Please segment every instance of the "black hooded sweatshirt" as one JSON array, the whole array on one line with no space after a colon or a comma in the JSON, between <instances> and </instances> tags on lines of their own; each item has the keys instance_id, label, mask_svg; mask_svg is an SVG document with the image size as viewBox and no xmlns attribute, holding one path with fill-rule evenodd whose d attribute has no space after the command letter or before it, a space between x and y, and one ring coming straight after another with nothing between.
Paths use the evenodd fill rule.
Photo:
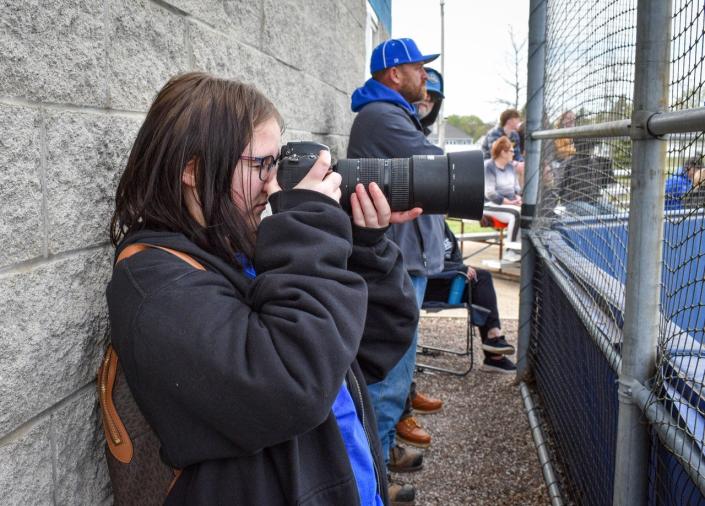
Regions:
<instances>
[{"instance_id":1,"label":"black hooded sweatshirt","mask_svg":"<svg viewBox=\"0 0 705 506\"><path fill-rule=\"evenodd\" d=\"M149 243L183 251L198 260L207 270L199 271L169 253L150 248L117 264L107 290L113 342L135 400L159 437L162 458L169 466L184 469L165 504L310 505L359 505L357 487L341 434L331 408L345 378L371 446L380 495L387 504L386 475L365 384L381 380L408 348L418 317L412 286L405 273L398 248L379 230L355 228L336 202L314 191L294 190L276 193L270 200L274 213L259 226L254 259L256 278L250 280L237 266L203 250L179 233L144 230L130 235L121 243L115 256L130 243Z\"/></svg>"}]
</instances>

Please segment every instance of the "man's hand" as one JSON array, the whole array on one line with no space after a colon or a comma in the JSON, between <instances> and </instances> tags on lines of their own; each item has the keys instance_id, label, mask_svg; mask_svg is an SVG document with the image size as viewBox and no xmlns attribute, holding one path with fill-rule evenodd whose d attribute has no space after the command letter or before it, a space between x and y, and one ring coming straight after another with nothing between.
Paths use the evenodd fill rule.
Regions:
<instances>
[{"instance_id":1,"label":"man's hand","mask_svg":"<svg viewBox=\"0 0 705 506\"><path fill-rule=\"evenodd\" d=\"M401 223L412 220L419 216L422 212L421 208L415 208L411 210L400 212L391 212L389 204L383 192L374 181L368 185L369 194L361 183L356 185L355 192L351 196L351 204L353 223L359 227L368 228L385 228L391 223Z\"/></svg>"},{"instance_id":2,"label":"man's hand","mask_svg":"<svg viewBox=\"0 0 705 506\"><path fill-rule=\"evenodd\" d=\"M472 267L468 266L467 270L467 274L470 280L477 280L477 273Z\"/></svg>"}]
</instances>

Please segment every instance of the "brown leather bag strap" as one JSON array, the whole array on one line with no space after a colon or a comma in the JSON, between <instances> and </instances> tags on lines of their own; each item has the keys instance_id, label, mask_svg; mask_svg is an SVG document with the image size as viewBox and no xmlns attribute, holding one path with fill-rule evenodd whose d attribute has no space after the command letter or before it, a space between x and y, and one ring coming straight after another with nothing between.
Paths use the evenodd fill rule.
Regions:
<instances>
[{"instance_id":1,"label":"brown leather bag strap","mask_svg":"<svg viewBox=\"0 0 705 506\"><path fill-rule=\"evenodd\" d=\"M129 435L118 413L113 400L113 390L116 379L118 367L118 357L112 345L108 345L98 373L98 392L105 437L110 451L117 460L126 464L133 459L133 445ZM201 264L190 256L182 252L165 247L143 243L135 243L124 248L118 256L115 264L149 248L160 249L176 256L196 269L206 270ZM182 470L174 469L175 476L169 488L173 487Z\"/></svg>"},{"instance_id":2,"label":"brown leather bag strap","mask_svg":"<svg viewBox=\"0 0 705 506\"><path fill-rule=\"evenodd\" d=\"M108 346L98 373L98 390L104 433L110 451L117 460L126 464L132 460L133 454L133 445L125 426L117 412L113 399L113 389L115 384L118 366L118 357L112 346Z\"/></svg>"},{"instance_id":3,"label":"brown leather bag strap","mask_svg":"<svg viewBox=\"0 0 705 506\"><path fill-rule=\"evenodd\" d=\"M116 264L117 263L149 248L159 249L172 254L176 256L196 269L201 270L206 270L203 265L187 254L180 251L165 247L146 243L134 243L124 248L117 257Z\"/></svg>"}]
</instances>

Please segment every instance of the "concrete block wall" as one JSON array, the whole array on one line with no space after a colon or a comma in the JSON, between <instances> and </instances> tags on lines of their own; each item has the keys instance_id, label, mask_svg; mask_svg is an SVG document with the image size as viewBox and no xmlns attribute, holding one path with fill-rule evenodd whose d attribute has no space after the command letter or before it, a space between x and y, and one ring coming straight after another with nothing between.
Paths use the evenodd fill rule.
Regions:
<instances>
[{"instance_id":1,"label":"concrete block wall","mask_svg":"<svg viewBox=\"0 0 705 506\"><path fill-rule=\"evenodd\" d=\"M112 499L99 430L95 375L109 332L104 294L112 259L107 230L115 189L133 140L154 95L171 75L196 68L254 83L268 95L281 111L288 125L284 140L313 139L331 145L335 154L344 155L352 114L349 108L350 93L364 80L366 0L4 0L0 1L0 307L0 505L53 504L110 504Z\"/></svg>"}]
</instances>

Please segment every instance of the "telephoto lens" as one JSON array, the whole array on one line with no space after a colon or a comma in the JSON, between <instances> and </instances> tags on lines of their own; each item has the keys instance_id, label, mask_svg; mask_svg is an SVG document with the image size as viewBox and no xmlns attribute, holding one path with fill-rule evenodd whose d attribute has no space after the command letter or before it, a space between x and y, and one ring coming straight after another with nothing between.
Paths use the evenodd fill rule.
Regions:
<instances>
[{"instance_id":1,"label":"telephoto lens","mask_svg":"<svg viewBox=\"0 0 705 506\"><path fill-rule=\"evenodd\" d=\"M350 196L359 182L366 186L375 181L384 193L393 211L403 211L418 207L423 208L424 214L446 214L451 217L479 220L482 216L484 203L484 163L481 151L477 150L442 155L420 155L409 158L387 159L341 159L333 166L333 170L341 174L341 207L350 213ZM319 150L328 148L321 144L303 141L289 143L283 147L277 177L282 189L291 189L304 177L316 160Z\"/></svg>"}]
</instances>

